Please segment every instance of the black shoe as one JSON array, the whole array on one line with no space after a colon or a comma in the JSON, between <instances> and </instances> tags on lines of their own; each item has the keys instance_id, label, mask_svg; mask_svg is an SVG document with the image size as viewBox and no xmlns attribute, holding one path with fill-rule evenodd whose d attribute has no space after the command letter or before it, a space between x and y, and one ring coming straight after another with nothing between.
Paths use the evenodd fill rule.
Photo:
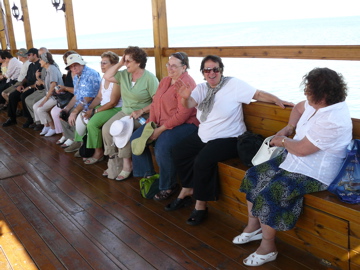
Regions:
<instances>
[{"instance_id":1,"label":"black shoe","mask_svg":"<svg viewBox=\"0 0 360 270\"><path fill-rule=\"evenodd\" d=\"M36 131L41 131L43 129L44 125L40 124L37 124L33 129Z\"/></svg>"},{"instance_id":2,"label":"black shoe","mask_svg":"<svg viewBox=\"0 0 360 270\"><path fill-rule=\"evenodd\" d=\"M191 214L189 218L186 223L190 225L197 225L201 223L207 218L208 214L208 208L204 209L206 210L198 210L194 209Z\"/></svg>"},{"instance_id":3,"label":"black shoe","mask_svg":"<svg viewBox=\"0 0 360 270\"><path fill-rule=\"evenodd\" d=\"M27 120L23 125L22 127L25 128L30 128L30 125L34 123L31 119L31 121L29 120Z\"/></svg>"},{"instance_id":4,"label":"black shoe","mask_svg":"<svg viewBox=\"0 0 360 270\"><path fill-rule=\"evenodd\" d=\"M166 207L165 205L165 210L168 211L172 211L177 210L183 207L190 206L192 203L192 198L189 196L187 196L182 199L178 198L177 198L169 204Z\"/></svg>"},{"instance_id":5,"label":"black shoe","mask_svg":"<svg viewBox=\"0 0 360 270\"><path fill-rule=\"evenodd\" d=\"M35 128L36 124L36 123L33 122L33 123L29 125L30 130L31 129Z\"/></svg>"},{"instance_id":6,"label":"black shoe","mask_svg":"<svg viewBox=\"0 0 360 270\"><path fill-rule=\"evenodd\" d=\"M15 120L13 120L9 118L9 119L1 125L4 127L5 127L17 124L17 121Z\"/></svg>"},{"instance_id":7,"label":"black shoe","mask_svg":"<svg viewBox=\"0 0 360 270\"><path fill-rule=\"evenodd\" d=\"M16 112L16 116L21 116L22 114L22 110L17 110Z\"/></svg>"}]
</instances>

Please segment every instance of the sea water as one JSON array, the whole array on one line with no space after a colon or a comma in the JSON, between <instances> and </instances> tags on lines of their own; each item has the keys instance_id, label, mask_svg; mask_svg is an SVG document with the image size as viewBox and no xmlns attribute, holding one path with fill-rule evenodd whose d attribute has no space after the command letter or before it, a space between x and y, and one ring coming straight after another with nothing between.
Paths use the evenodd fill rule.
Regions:
<instances>
[{"instance_id":1,"label":"sea water","mask_svg":"<svg viewBox=\"0 0 360 270\"><path fill-rule=\"evenodd\" d=\"M314 45L360 45L360 16L354 17L330 18L261 22L251 22L184 27L169 27L169 46L174 47L233 46ZM315 67L328 67L342 74L348 84L348 93L347 102L350 108L351 116L355 118L360 118L360 61L276 59L246 58L223 58L225 67L223 75L237 77L249 83L258 89L265 90L274 94L285 100L291 101L295 103L304 99L303 89L299 86L303 76ZM78 48L82 49L99 48L124 48L130 45L142 47L153 47L153 36L151 28L143 30L127 31L113 33L103 33L81 36L77 36ZM44 46L50 48L67 48L66 38L55 38L43 40L34 40L35 47ZM202 57L191 57L189 73L197 83L203 82L203 77L199 70ZM84 58L88 65L101 73L100 64L100 57L86 56ZM146 68L155 74L155 62L153 57L149 57ZM65 68L60 55L55 58L60 67ZM25 46L18 43L18 47Z\"/></svg>"}]
</instances>

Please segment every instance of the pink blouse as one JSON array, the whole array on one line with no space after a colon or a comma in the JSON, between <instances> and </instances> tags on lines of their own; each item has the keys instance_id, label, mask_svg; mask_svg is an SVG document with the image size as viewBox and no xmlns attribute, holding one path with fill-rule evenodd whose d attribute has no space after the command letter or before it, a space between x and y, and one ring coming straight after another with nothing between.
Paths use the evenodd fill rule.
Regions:
<instances>
[{"instance_id":1,"label":"pink blouse","mask_svg":"<svg viewBox=\"0 0 360 270\"><path fill-rule=\"evenodd\" d=\"M196 117L196 109L194 108L189 109L184 107L181 103L181 98L177 92L175 88L171 83L172 79L170 77L166 77L161 80L155 95L153 97L153 101L150 108L150 114L149 118L147 122L151 121L155 122L159 126L164 125L167 129L171 129L175 127L184 123L194 124L197 126L200 124ZM185 84L189 84L193 90L195 88L196 84L192 77L186 72L185 72L179 77Z\"/></svg>"}]
</instances>

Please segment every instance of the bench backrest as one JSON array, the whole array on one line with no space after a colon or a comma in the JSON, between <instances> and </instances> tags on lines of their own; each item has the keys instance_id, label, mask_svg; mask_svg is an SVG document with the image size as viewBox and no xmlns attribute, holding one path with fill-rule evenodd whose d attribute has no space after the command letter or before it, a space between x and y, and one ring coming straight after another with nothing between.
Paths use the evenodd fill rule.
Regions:
<instances>
[{"instance_id":1,"label":"bench backrest","mask_svg":"<svg viewBox=\"0 0 360 270\"><path fill-rule=\"evenodd\" d=\"M278 131L287 125L288 121L292 108L293 107L287 107L283 109L276 105L268 103L260 102L250 102L252 103L243 105L244 114L244 118L246 125L247 129L255 133L260 134L266 138L273 135ZM353 138L360 139L360 119L353 118Z\"/></svg>"}]
</instances>

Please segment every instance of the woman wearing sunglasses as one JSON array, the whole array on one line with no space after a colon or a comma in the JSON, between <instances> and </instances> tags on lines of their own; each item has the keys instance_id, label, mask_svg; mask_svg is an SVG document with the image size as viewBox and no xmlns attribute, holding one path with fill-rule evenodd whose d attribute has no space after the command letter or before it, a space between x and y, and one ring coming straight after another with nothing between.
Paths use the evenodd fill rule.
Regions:
<instances>
[{"instance_id":1,"label":"woman wearing sunglasses","mask_svg":"<svg viewBox=\"0 0 360 270\"><path fill-rule=\"evenodd\" d=\"M208 55L202 60L200 69L206 81L196 86L194 90L179 79L176 84L183 106L189 108L197 107L197 118L200 123L198 132L189 136L173 149L174 160L182 185L182 189L177 199L176 199L164 208L169 211L178 209L192 203L192 195L196 201L195 207L186 223L190 225L199 225L208 215L207 201L217 200L219 193L217 171L217 162L237 157L237 137L245 132L246 128L243 117L242 103L249 104L252 99L265 102L274 103L283 108L287 105L293 106L293 103L286 102L271 94L264 91L258 90L245 82L236 78L223 76L224 66L220 57L213 55Z\"/></svg>"}]
</instances>

